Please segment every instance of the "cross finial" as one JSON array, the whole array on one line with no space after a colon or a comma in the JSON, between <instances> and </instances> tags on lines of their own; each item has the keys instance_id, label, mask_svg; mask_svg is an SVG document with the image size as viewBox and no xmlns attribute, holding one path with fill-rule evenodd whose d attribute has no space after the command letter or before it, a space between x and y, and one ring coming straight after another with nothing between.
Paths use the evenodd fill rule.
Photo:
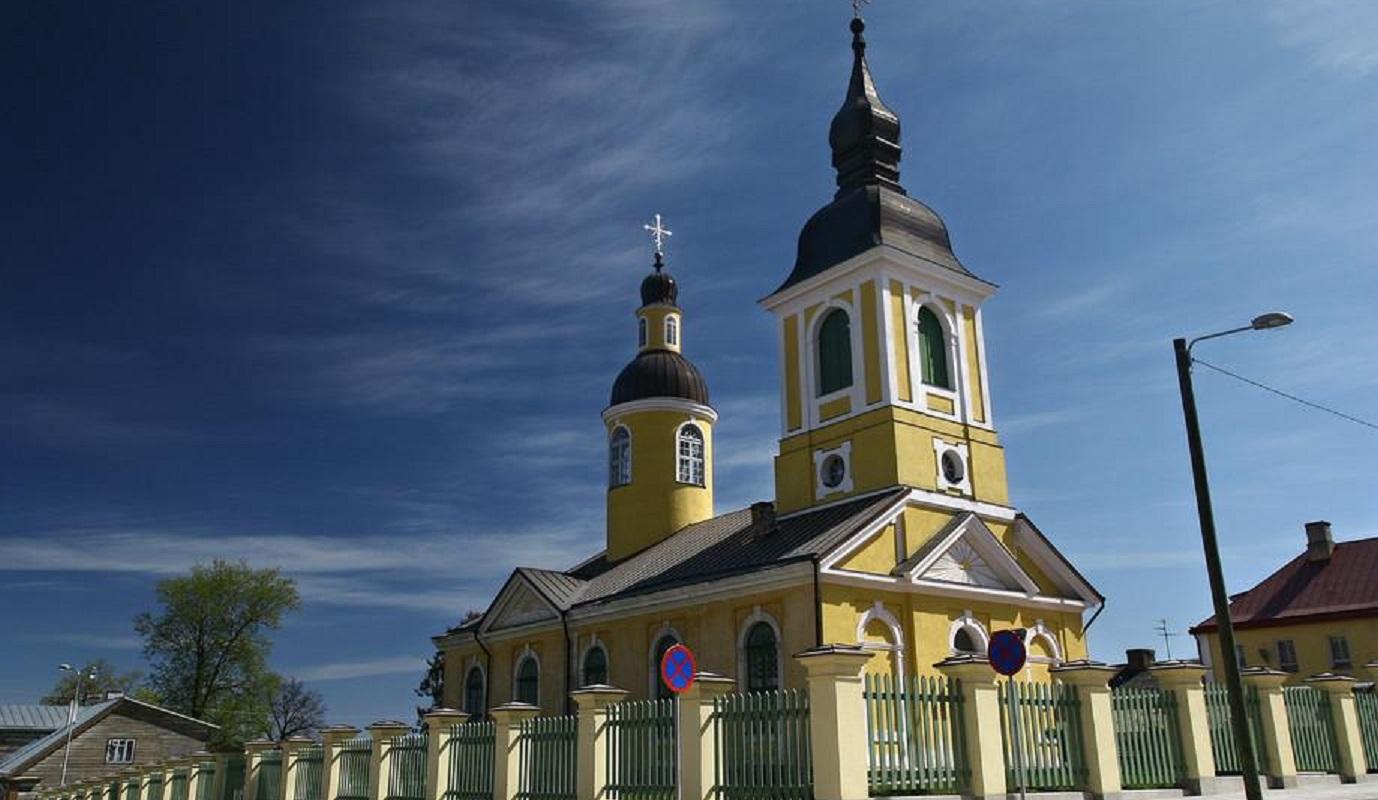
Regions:
<instances>
[{"instance_id":1,"label":"cross finial","mask_svg":"<svg viewBox=\"0 0 1378 800\"><path fill-rule=\"evenodd\" d=\"M672 235L672 231L665 228L663 224L661 215L658 213L654 215L653 224L644 225L643 228L650 233L653 240L658 263L662 260L664 253L664 239Z\"/></svg>"},{"instance_id":2,"label":"cross finial","mask_svg":"<svg viewBox=\"0 0 1378 800\"><path fill-rule=\"evenodd\" d=\"M854 18L861 18L861 11L863 6L870 3L872 0L850 0L854 13Z\"/></svg>"}]
</instances>

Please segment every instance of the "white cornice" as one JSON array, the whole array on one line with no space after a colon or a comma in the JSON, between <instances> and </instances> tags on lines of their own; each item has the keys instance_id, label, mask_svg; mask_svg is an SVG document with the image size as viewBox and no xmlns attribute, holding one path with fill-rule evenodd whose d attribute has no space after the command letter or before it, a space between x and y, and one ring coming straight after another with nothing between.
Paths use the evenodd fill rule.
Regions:
<instances>
[{"instance_id":1,"label":"white cornice","mask_svg":"<svg viewBox=\"0 0 1378 800\"><path fill-rule=\"evenodd\" d=\"M820 575L820 580L825 583L892 591L901 593L944 596L1001 603L1043 609L1053 609L1080 613L1088 607L1086 603L1080 600L1028 594L1021 592L933 581L912 581L899 577L830 569L824 569Z\"/></svg>"},{"instance_id":2,"label":"white cornice","mask_svg":"<svg viewBox=\"0 0 1378 800\"><path fill-rule=\"evenodd\" d=\"M977 304L993 294L997 287L978 278L957 272L950 268L913 255L889 245L882 244L871 248L794 285L759 300L760 306L773 311L812 294L821 287L877 263L883 263L919 275L926 284L945 288L949 291L965 295L968 301Z\"/></svg>"},{"instance_id":3,"label":"white cornice","mask_svg":"<svg viewBox=\"0 0 1378 800\"><path fill-rule=\"evenodd\" d=\"M719 416L712 407L681 398L658 397L635 400L608 407L601 415L605 423L610 423L621 415L643 411L661 410L684 412L705 419L710 423L715 423Z\"/></svg>"}]
</instances>

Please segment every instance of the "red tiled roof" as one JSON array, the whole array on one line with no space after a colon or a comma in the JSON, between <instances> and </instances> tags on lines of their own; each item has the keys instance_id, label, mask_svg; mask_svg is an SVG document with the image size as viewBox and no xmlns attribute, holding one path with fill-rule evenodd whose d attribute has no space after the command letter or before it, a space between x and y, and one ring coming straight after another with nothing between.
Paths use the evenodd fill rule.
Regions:
<instances>
[{"instance_id":1,"label":"red tiled roof","mask_svg":"<svg viewBox=\"0 0 1378 800\"><path fill-rule=\"evenodd\" d=\"M1304 551L1257 585L1231 599L1230 616L1236 628L1262 627L1300 622L1313 618L1378 615L1378 537L1337 543L1329 560L1322 562L1308 562ZM1217 628L1213 615L1192 629L1191 633L1212 632Z\"/></svg>"}]
</instances>

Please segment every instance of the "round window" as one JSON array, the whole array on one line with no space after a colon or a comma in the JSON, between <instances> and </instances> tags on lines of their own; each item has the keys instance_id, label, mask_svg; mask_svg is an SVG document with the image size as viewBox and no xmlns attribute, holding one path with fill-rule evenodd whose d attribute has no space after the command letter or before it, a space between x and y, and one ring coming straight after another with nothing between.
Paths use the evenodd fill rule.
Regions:
<instances>
[{"instance_id":1,"label":"round window","mask_svg":"<svg viewBox=\"0 0 1378 800\"><path fill-rule=\"evenodd\" d=\"M837 454L831 454L825 458L822 464L822 481L827 488L835 488L842 483L846 475L846 463L843 457Z\"/></svg>"},{"instance_id":2,"label":"round window","mask_svg":"<svg viewBox=\"0 0 1378 800\"><path fill-rule=\"evenodd\" d=\"M961 456L956 450L946 450L941 457L941 465L944 478L949 484L961 484L965 476L965 466Z\"/></svg>"}]
</instances>

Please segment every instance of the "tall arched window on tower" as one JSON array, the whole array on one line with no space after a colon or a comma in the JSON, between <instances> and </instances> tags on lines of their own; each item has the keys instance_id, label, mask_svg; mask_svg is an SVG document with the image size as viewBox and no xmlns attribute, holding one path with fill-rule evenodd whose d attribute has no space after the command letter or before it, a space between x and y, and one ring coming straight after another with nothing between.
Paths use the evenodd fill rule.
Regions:
<instances>
[{"instance_id":1,"label":"tall arched window on tower","mask_svg":"<svg viewBox=\"0 0 1378 800\"><path fill-rule=\"evenodd\" d=\"M482 716L485 712L484 706L485 696L484 676L482 671L478 666L474 666L469 669L465 679L464 692L464 711L473 716Z\"/></svg>"},{"instance_id":2,"label":"tall arched window on tower","mask_svg":"<svg viewBox=\"0 0 1378 800\"><path fill-rule=\"evenodd\" d=\"M947 337L942 325L936 314L926 306L922 306L917 314L917 327L920 361L921 377L924 384L951 390L953 388L949 371Z\"/></svg>"},{"instance_id":3,"label":"tall arched window on tower","mask_svg":"<svg viewBox=\"0 0 1378 800\"><path fill-rule=\"evenodd\" d=\"M679 482L701 486L705 486L705 457L704 436L700 428L691 422L680 427L677 439L678 459L677 478Z\"/></svg>"},{"instance_id":4,"label":"tall arched window on tower","mask_svg":"<svg viewBox=\"0 0 1378 800\"><path fill-rule=\"evenodd\" d=\"M638 346L642 348L646 347L648 343L648 323L645 317L640 317L638 320Z\"/></svg>"},{"instance_id":5,"label":"tall arched window on tower","mask_svg":"<svg viewBox=\"0 0 1378 800\"><path fill-rule=\"evenodd\" d=\"M818 394L822 396L852 386L852 361L850 323L847 313L840 308L829 311L820 325L817 338L818 368Z\"/></svg>"},{"instance_id":6,"label":"tall arched window on tower","mask_svg":"<svg viewBox=\"0 0 1378 800\"><path fill-rule=\"evenodd\" d=\"M666 686L660 675L660 665L666 651L679 642L674 635L666 633L657 641L652 651L651 666L651 678L654 688L654 694L657 699L666 699L673 696L673 692Z\"/></svg>"},{"instance_id":7,"label":"tall arched window on tower","mask_svg":"<svg viewBox=\"0 0 1378 800\"><path fill-rule=\"evenodd\" d=\"M527 655L518 666L515 683L514 700L518 702L533 705L539 705L539 665L535 657L531 655Z\"/></svg>"},{"instance_id":8,"label":"tall arched window on tower","mask_svg":"<svg viewBox=\"0 0 1378 800\"><path fill-rule=\"evenodd\" d=\"M665 326L665 336L666 344L672 346L678 346L678 318L672 315L666 317Z\"/></svg>"},{"instance_id":9,"label":"tall arched window on tower","mask_svg":"<svg viewBox=\"0 0 1378 800\"><path fill-rule=\"evenodd\" d=\"M631 480L631 466L630 433L626 427L618 426L610 439L609 448L609 485L613 488L629 484Z\"/></svg>"},{"instance_id":10,"label":"tall arched window on tower","mask_svg":"<svg viewBox=\"0 0 1378 800\"><path fill-rule=\"evenodd\" d=\"M747 692L762 692L773 691L779 688L779 671L778 642L774 629L768 622L758 621L750 628L747 634L745 645Z\"/></svg>"}]
</instances>

